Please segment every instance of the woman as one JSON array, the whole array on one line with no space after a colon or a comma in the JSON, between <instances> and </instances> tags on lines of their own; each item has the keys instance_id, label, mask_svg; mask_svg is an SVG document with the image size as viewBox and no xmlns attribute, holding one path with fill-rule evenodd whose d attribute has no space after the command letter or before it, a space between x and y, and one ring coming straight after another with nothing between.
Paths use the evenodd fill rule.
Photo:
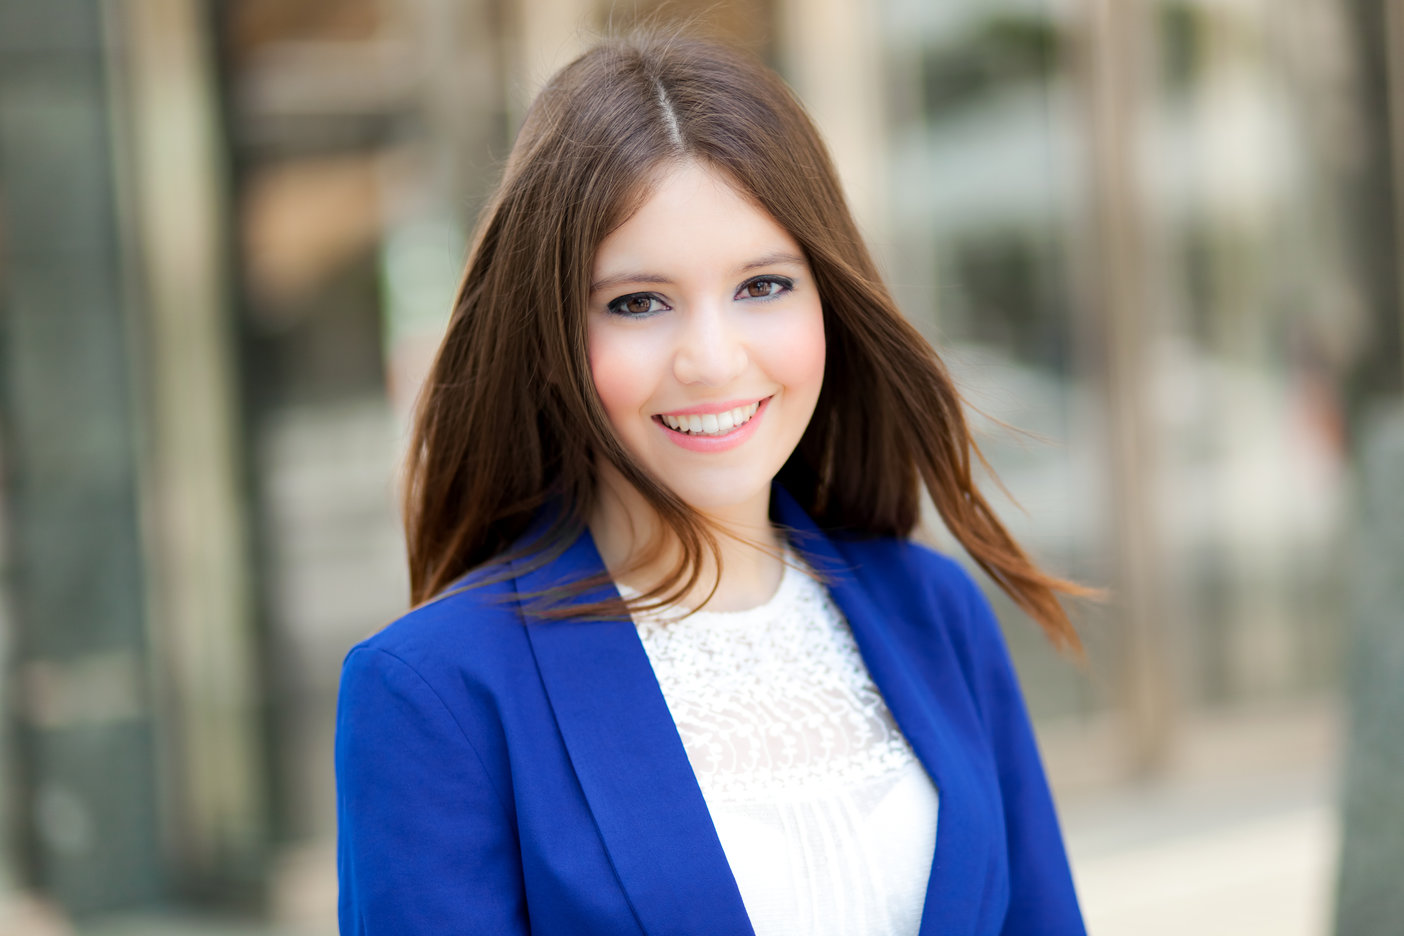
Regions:
<instances>
[{"instance_id":1,"label":"woman","mask_svg":"<svg viewBox=\"0 0 1404 936\"><path fill-rule=\"evenodd\" d=\"M447 334L422 396L408 466L407 521L414 611L351 651L344 667L337 732L342 932L371 934L530 933L1082 933L1081 922L1053 809L1013 672L988 605L957 564L910 542L923 483L947 525L980 566L1061 644L1078 645L1055 594L1078 590L1037 570L999 523L971 480L971 443L957 395L937 357L895 309L854 226L823 145L801 107L776 75L741 54L705 42L672 38L607 41L558 73L534 102L479 230Z\"/></svg>"}]
</instances>

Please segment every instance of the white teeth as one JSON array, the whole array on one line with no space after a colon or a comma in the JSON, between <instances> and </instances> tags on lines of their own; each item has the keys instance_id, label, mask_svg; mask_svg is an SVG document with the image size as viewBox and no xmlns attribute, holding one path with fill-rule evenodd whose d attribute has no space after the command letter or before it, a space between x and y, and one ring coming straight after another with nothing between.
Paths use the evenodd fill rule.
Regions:
<instances>
[{"instance_id":1,"label":"white teeth","mask_svg":"<svg viewBox=\"0 0 1404 936\"><path fill-rule=\"evenodd\" d=\"M660 416L664 424L673 430L696 435L723 435L743 425L753 417L759 408L759 403L754 403L715 414L675 416L665 414Z\"/></svg>"}]
</instances>

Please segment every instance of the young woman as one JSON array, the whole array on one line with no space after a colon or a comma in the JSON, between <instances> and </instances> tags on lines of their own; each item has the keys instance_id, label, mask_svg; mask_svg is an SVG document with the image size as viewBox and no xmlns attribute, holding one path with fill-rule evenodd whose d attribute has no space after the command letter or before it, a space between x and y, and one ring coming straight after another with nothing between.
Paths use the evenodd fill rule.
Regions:
<instances>
[{"instance_id":1,"label":"young woman","mask_svg":"<svg viewBox=\"0 0 1404 936\"><path fill-rule=\"evenodd\" d=\"M353 649L344 666L337 731L341 931L368 934L1059 934L1083 932L1060 833L1020 693L997 626L979 590L955 563L911 542L923 484L950 530L985 572L1063 645L1078 644L1056 595L1078 589L1037 570L999 523L971 480L972 445L958 397L937 356L894 307L857 232L816 129L778 77L746 56L707 42L675 38L607 41L555 75L529 111L495 199L485 211L445 340L422 395L408 466L407 525L414 611Z\"/></svg>"}]
</instances>

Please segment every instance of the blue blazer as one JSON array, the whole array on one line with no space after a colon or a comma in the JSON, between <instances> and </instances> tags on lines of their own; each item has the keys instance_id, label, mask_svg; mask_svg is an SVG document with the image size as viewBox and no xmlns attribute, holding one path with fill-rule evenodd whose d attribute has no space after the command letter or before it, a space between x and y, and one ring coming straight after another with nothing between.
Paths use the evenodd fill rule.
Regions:
<instances>
[{"instance_id":1,"label":"blue blazer","mask_svg":"<svg viewBox=\"0 0 1404 936\"><path fill-rule=\"evenodd\" d=\"M416 609L351 650L343 667L336 735L341 933L374 936L513 934L693 936L753 932L695 776L632 622L524 621L515 596L604 572L602 562L587 532L559 558L534 571L517 564L510 578L462 591ZM939 792L937 840L920 929L921 934L1080 934L1084 931L1057 822L1022 698L998 627L980 591L956 563L912 542L885 539L848 541L827 537L778 486L773 510L810 566L826 573L832 598L846 617L874 682ZM610 595L609 585L583 600Z\"/></svg>"}]
</instances>

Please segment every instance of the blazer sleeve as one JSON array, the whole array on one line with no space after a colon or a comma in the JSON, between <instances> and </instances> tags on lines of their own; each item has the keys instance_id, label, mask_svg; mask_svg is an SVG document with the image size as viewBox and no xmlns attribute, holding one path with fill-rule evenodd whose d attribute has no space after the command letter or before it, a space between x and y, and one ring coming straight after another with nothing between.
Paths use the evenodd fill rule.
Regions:
<instances>
[{"instance_id":1,"label":"blazer sleeve","mask_svg":"<svg viewBox=\"0 0 1404 936\"><path fill-rule=\"evenodd\" d=\"M1001 934L1009 936L1086 936L1056 813L1020 687L1002 633L989 604L974 582L962 572L969 631L973 688L996 765L1005 821L1011 897Z\"/></svg>"},{"instance_id":2,"label":"blazer sleeve","mask_svg":"<svg viewBox=\"0 0 1404 936\"><path fill-rule=\"evenodd\" d=\"M528 934L519 846L511 813L474 748L443 700L416 670L388 651L363 646L353 650L343 665L336 726L335 753L338 817L339 922L342 936L440 936L451 933Z\"/></svg>"}]
</instances>

